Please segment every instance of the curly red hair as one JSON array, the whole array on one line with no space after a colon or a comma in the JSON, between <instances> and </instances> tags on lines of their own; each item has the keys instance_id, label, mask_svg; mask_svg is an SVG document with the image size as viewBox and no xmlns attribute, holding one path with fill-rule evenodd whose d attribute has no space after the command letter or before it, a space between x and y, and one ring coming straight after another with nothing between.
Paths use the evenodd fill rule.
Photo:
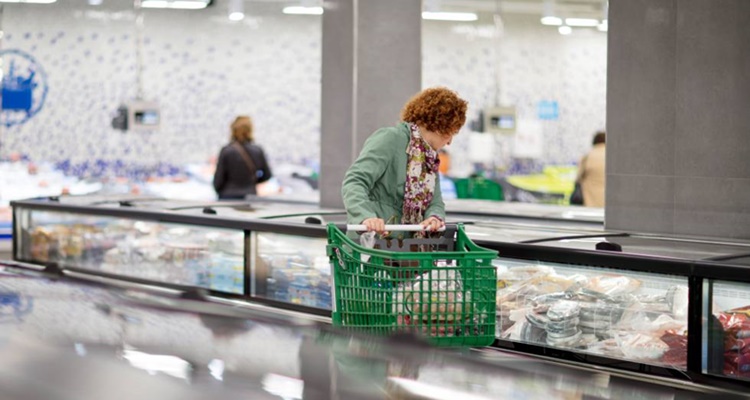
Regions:
<instances>
[{"instance_id":1,"label":"curly red hair","mask_svg":"<svg viewBox=\"0 0 750 400\"><path fill-rule=\"evenodd\" d=\"M460 98L457 93L444 87L436 87L423 90L414 96L406 103L401 112L401 120L416 124L428 130L439 134L443 136L453 136L464 125L466 118L466 114L468 102Z\"/></svg>"}]
</instances>

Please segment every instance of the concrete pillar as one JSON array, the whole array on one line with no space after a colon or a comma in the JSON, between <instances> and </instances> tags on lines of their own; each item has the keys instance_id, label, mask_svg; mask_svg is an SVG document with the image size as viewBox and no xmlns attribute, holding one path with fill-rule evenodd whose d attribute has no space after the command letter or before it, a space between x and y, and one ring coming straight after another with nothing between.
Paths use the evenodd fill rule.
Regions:
<instances>
[{"instance_id":1,"label":"concrete pillar","mask_svg":"<svg viewBox=\"0 0 750 400\"><path fill-rule=\"evenodd\" d=\"M410 97L421 89L421 0L326 0L322 26L322 58L321 147L320 206L338 208L343 207L340 188L345 172L356 158L368 136L378 128L396 124L399 120L400 109Z\"/></svg>"},{"instance_id":2,"label":"concrete pillar","mask_svg":"<svg viewBox=\"0 0 750 400\"><path fill-rule=\"evenodd\" d=\"M747 111L750 96L750 1L741 0L609 0L607 112L607 186L605 216L605 229L638 232L741 239L750 239L750 115Z\"/></svg>"}]
</instances>

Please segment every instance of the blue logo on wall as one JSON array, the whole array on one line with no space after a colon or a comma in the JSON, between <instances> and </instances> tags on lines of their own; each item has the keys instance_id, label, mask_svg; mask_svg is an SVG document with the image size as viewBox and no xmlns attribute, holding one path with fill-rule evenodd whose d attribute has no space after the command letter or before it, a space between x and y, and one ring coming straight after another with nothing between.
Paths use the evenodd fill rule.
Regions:
<instances>
[{"instance_id":1,"label":"blue logo on wall","mask_svg":"<svg viewBox=\"0 0 750 400\"><path fill-rule=\"evenodd\" d=\"M11 126L25 123L42 109L48 90L46 74L40 64L30 54L14 49L0 50L0 57L2 58L3 74L2 82L0 123L6 126Z\"/></svg>"}]
</instances>

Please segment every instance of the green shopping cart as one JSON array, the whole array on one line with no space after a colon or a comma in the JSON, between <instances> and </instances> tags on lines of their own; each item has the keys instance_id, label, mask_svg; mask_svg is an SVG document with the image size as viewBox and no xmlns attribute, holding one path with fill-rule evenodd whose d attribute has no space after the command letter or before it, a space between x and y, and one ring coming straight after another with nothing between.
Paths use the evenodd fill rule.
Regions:
<instances>
[{"instance_id":1,"label":"green shopping cart","mask_svg":"<svg viewBox=\"0 0 750 400\"><path fill-rule=\"evenodd\" d=\"M350 238L335 224L328 224L327 229L328 238L327 253L332 263L333 289L333 324L347 329L367 331L374 334L413 333L427 338L430 343L439 346L487 346L495 340L497 274L492 262L498 253L478 246L467 237L462 224L449 225L438 238L387 238L377 240L372 248L363 246ZM385 225L388 232L400 232L422 230L421 225ZM345 230L366 231L364 225L347 225Z\"/></svg>"}]
</instances>

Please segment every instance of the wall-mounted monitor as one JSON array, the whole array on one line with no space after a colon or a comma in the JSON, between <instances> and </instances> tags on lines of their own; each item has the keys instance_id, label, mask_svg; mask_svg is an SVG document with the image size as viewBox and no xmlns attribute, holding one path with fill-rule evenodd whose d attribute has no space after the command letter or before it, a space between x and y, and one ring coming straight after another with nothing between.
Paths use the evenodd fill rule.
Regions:
<instances>
[{"instance_id":1,"label":"wall-mounted monitor","mask_svg":"<svg viewBox=\"0 0 750 400\"><path fill-rule=\"evenodd\" d=\"M128 122L127 126L129 130L149 130L158 129L161 121L160 112L160 108L157 103L146 101L136 100L127 103L128 115Z\"/></svg>"},{"instance_id":2,"label":"wall-mounted monitor","mask_svg":"<svg viewBox=\"0 0 750 400\"><path fill-rule=\"evenodd\" d=\"M515 133L517 124L516 117L516 111L515 107L492 107L494 108L489 108L484 111L484 131L491 133Z\"/></svg>"}]
</instances>

